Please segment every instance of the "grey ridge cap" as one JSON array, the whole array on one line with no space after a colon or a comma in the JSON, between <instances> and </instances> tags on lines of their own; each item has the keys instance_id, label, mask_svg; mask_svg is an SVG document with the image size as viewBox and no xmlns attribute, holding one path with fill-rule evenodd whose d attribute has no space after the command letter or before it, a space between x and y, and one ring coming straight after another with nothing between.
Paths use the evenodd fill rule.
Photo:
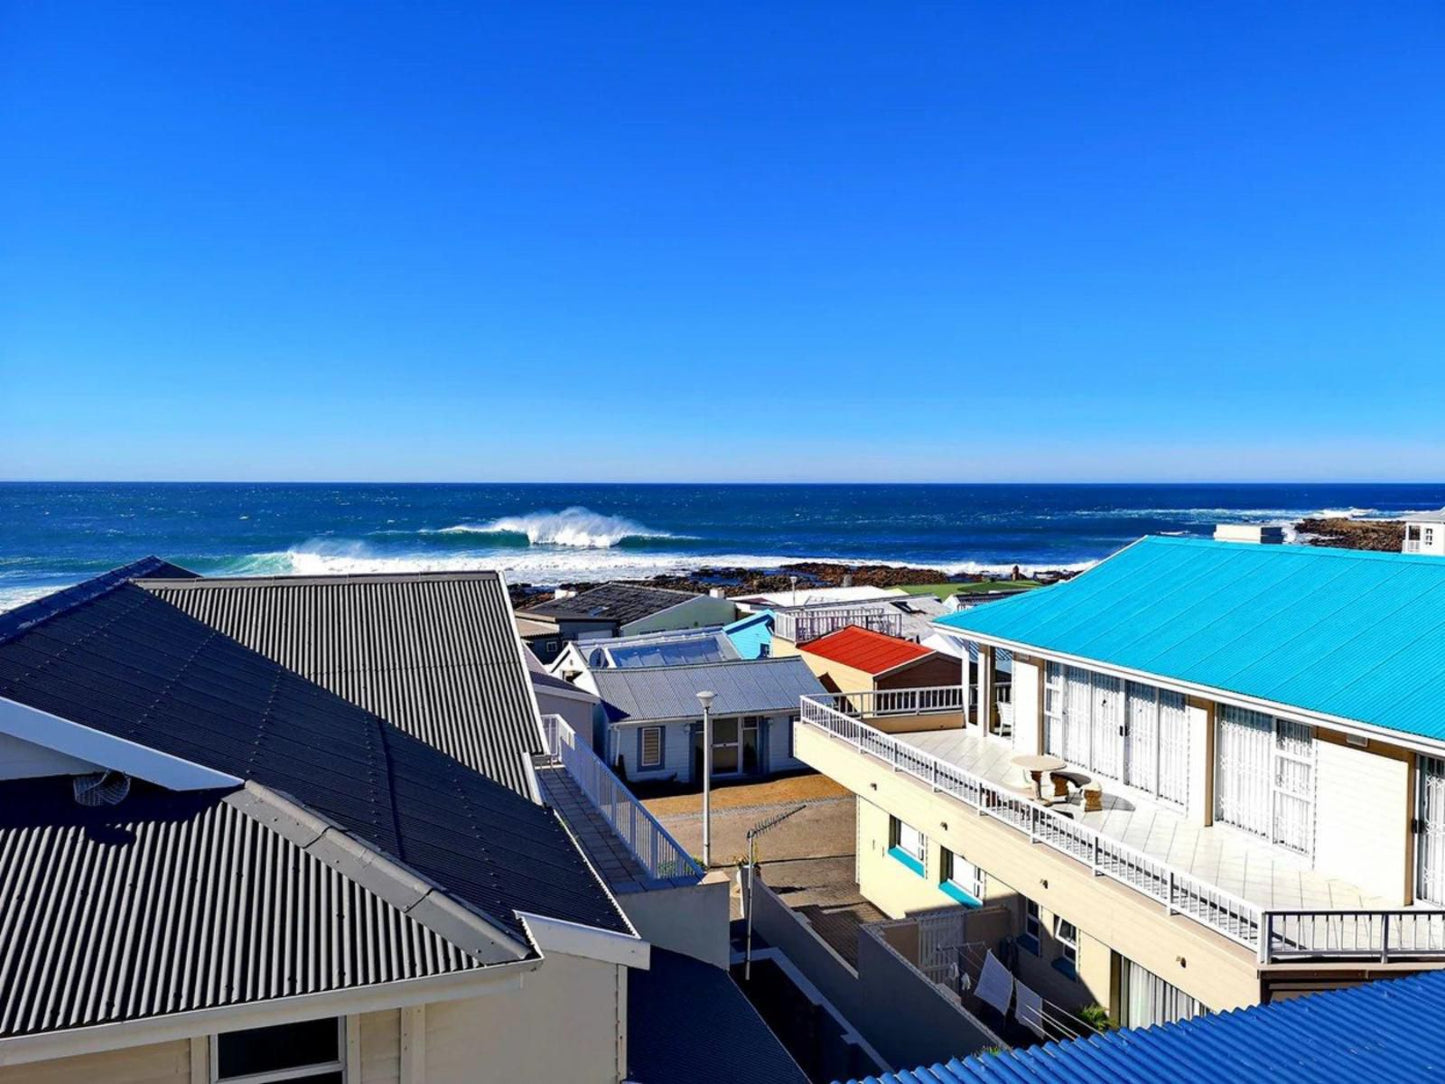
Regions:
<instances>
[{"instance_id":1,"label":"grey ridge cap","mask_svg":"<svg viewBox=\"0 0 1445 1084\"><path fill-rule=\"evenodd\" d=\"M425 571L382 573L352 573L251 576L198 576L182 578L170 578L154 576L133 580L140 586L148 588L179 589L201 589L224 587L290 586L311 584L356 583L437 582L500 579L499 573L494 570L480 570Z\"/></svg>"},{"instance_id":2,"label":"grey ridge cap","mask_svg":"<svg viewBox=\"0 0 1445 1084\"><path fill-rule=\"evenodd\" d=\"M455 900L430 881L359 840L334 823L318 816L282 793L250 780L225 800L320 861L485 964L514 962L532 956L532 948L507 935L490 917Z\"/></svg>"}]
</instances>

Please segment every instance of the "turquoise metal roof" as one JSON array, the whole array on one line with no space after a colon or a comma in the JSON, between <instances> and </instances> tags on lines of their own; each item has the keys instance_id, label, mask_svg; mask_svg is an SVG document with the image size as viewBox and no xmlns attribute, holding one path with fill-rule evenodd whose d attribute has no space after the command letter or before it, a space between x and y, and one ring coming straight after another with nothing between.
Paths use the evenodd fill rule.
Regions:
<instances>
[{"instance_id":1,"label":"turquoise metal roof","mask_svg":"<svg viewBox=\"0 0 1445 1084\"><path fill-rule=\"evenodd\" d=\"M1168 1080L1246 1081L1276 1080L1299 1084L1337 1084L1341 1081L1438 1080L1445 1071L1445 1050L1438 1038L1438 1025L1445 1011L1445 973L1432 973L1305 996L1268 1005L1199 1017L1186 1022L1114 1032L1081 1040L1057 1042L1005 1053L980 1055L867 1079L860 1084L1150 1084Z\"/></svg>"},{"instance_id":2,"label":"turquoise metal roof","mask_svg":"<svg viewBox=\"0 0 1445 1084\"><path fill-rule=\"evenodd\" d=\"M940 618L937 626L1028 646L1435 739L1445 740L1445 558L1289 545L1257 545L1148 536L1071 581Z\"/></svg>"}]
</instances>

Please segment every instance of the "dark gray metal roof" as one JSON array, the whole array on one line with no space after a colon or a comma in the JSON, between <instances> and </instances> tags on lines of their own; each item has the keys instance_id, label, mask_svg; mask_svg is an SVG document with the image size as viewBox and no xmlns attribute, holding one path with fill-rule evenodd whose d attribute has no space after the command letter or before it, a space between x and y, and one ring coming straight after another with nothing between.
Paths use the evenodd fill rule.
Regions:
<instances>
[{"instance_id":1,"label":"dark gray metal roof","mask_svg":"<svg viewBox=\"0 0 1445 1084\"><path fill-rule=\"evenodd\" d=\"M650 969L628 973L628 1041L629 1079L644 1084L807 1084L808 1079L726 971L684 955L653 946Z\"/></svg>"},{"instance_id":2,"label":"dark gray metal roof","mask_svg":"<svg viewBox=\"0 0 1445 1084\"><path fill-rule=\"evenodd\" d=\"M570 598L552 600L529 608L522 612L527 617L545 616L553 618L610 621L620 625L644 618L700 596L694 593L626 584L610 583L581 592Z\"/></svg>"},{"instance_id":3,"label":"dark gray metal roof","mask_svg":"<svg viewBox=\"0 0 1445 1084\"><path fill-rule=\"evenodd\" d=\"M526 937L517 910L626 933L627 923L554 814L407 733L185 613L135 583L121 583L0 642L0 696L279 791L443 888L516 937Z\"/></svg>"},{"instance_id":4,"label":"dark gray metal roof","mask_svg":"<svg viewBox=\"0 0 1445 1084\"><path fill-rule=\"evenodd\" d=\"M0 1038L471 970L483 963L394 904L330 867L292 838L256 816L257 798L246 790L173 793L141 783L116 807L83 808L73 800L68 777L0 782Z\"/></svg>"},{"instance_id":5,"label":"dark gray metal roof","mask_svg":"<svg viewBox=\"0 0 1445 1084\"><path fill-rule=\"evenodd\" d=\"M767 714L798 711L801 696L823 694L825 690L800 657L789 657L648 668L619 668L590 671L611 721L639 721L701 718L701 708L695 694L708 689L717 694L712 708L715 715Z\"/></svg>"},{"instance_id":6,"label":"dark gray metal roof","mask_svg":"<svg viewBox=\"0 0 1445 1084\"><path fill-rule=\"evenodd\" d=\"M226 635L371 712L520 793L530 794L526 766L532 755L543 751L542 738L524 670L506 587L494 572L379 576L195 579L145 582L147 590Z\"/></svg>"}]
</instances>

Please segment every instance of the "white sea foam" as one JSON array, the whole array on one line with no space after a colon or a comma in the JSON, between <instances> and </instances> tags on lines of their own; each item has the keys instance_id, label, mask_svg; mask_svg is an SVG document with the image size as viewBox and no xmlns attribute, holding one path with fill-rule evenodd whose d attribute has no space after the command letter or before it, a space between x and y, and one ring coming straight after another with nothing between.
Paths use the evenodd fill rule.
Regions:
<instances>
[{"instance_id":1,"label":"white sea foam","mask_svg":"<svg viewBox=\"0 0 1445 1084\"><path fill-rule=\"evenodd\" d=\"M650 529L624 517L601 514L579 506L565 508L561 512L539 511L517 516L500 517L484 524L457 524L435 532L444 534L519 535L526 537L530 545L547 545L586 549L605 549L614 547L626 539L670 538L677 537L667 532Z\"/></svg>"}]
</instances>

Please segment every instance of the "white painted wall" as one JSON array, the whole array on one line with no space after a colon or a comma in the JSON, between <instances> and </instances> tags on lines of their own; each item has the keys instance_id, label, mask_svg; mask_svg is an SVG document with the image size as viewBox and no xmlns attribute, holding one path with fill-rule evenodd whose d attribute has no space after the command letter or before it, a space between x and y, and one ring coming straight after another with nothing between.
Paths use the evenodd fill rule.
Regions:
<instances>
[{"instance_id":1,"label":"white painted wall","mask_svg":"<svg viewBox=\"0 0 1445 1084\"><path fill-rule=\"evenodd\" d=\"M1012 693L1014 712L1013 743L1020 755L1036 755L1043 752L1042 739L1041 664L1031 661L1025 661L1016 656L1013 661Z\"/></svg>"},{"instance_id":2,"label":"white painted wall","mask_svg":"<svg viewBox=\"0 0 1445 1084\"><path fill-rule=\"evenodd\" d=\"M1191 822L1197 824L1212 823L1212 811L1209 807L1210 783L1214 769L1210 728L1212 723L1208 709L1200 704L1186 702L1186 712L1189 746L1189 784L1187 812Z\"/></svg>"},{"instance_id":3,"label":"white painted wall","mask_svg":"<svg viewBox=\"0 0 1445 1084\"><path fill-rule=\"evenodd\" d=\"M1338 876L1388 900L1392 906L1404 906L1408 882L1410 802L1410 764L1405 760L1379 755L1366 749L1317 739L1315 745L1317 782L1316 801L1315 866L1320 873Z\"/></svg>"}]
</instances>

